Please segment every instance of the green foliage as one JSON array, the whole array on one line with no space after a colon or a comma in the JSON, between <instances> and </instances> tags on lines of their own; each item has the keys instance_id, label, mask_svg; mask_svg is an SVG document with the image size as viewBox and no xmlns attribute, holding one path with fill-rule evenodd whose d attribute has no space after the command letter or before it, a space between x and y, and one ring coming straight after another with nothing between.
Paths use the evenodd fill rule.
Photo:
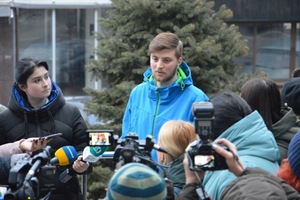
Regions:
<instances>
[{"instance_id":1,"label":"green foliage","mask_svg":"<svg viewBox=\"0 0 300 200\"><path fill-rule=\"evenodd\" d=\"M232 11L223 6L217 11L213 10L214 1L196 0L112 0L112 6L107 19L100 18L99 23L102 31L97 34L98 46L96 53L99 59L90 61L87 68L97 80L101 80L108 84L108 87L99 91L89 88L84 89L92 98L92 102L86 103L87 112L97 115L100 121L107 123L103 126L98 126L94 128L114 129L117 134L121 132L122 117L129 97L130 92L135 86L143 81L143 72L149 67L149 57L147 53L148 46L151 40L160 32L172 32L178 35L184 46L184 59L191 68L194 84L209 95L224 89L229 89L238 92L240 87L249 76L245 76L241 78L235 75L239 68L234 62L234 58L242 56L246 54L248 49L245 41L241 39L241 35L238 31L238 27L232 25L228 26L224 21L232 17ZM109 178L112 174L111 170L99 166L94 168L93 173L88 176L89 186L88 190L90 199L96 199L103 196L103 193Z\"/></svg>"},{"instance_id":2,"label":"green foliage","mask_svg":"<svg viewBox=\"0 0 300 200\"><path fill-rule=\"evenodd\" d=\"M87 178L88 186L87 191L88 189L88 194L87 198L90 200L97 200L100 198L104 198L106 195L106 189L108 185L108 183L110 179L113 174L113 172L110 168L106 167L103 167L100 165L93 167L93 172L90 174L89 174Z\"/></svg>"},{"instance_id":3,"label":"green foliage","mask_svg":"<svg viewBox=\"0 0 300 200\"><path fill-rule=\"evenodd\" d=\"M92 98L92 102L87 104L88 112L95 114L102 120L106 122L105 128L114 128L118 133L121 129L122 118L129 95L133 87L143 81L143 73L149 65L149 58L147 54L147 49L150 42L159 32L173 32L182 40L184 47L184 59L191 68L194 84L208 94L212 94L224 88L228 85L234 85L233 82L237 78L236 73L239 68L233 61L234 58L242 56L246 54L248 49L246 45L246 41L243 41L237 27L233 25L228 26L224 21L232 17L232 11L223 6L217 11L213 10L214 1L196 0L166 0L162 1L156 0L112 0L112 6L107 19L100 18L99 22L102 32L97 34L98 44L96 51L99 59L91 61L88 65L88 70L92 72L93 76L99 80L105 81L109 86L108 88L98 91L88 88L85 89Z\"/></svg>"},{"instance_id":4,"label":"green foliage","mask_svg":"<svg viewBox=\"0 0 300 200\"><path fill-rule=\"evenodd\" d=\"M235 92L240 93L241 89L241 88L246 81L252 78L257 77L268 77L268 74L264 71L261 69L258 70L258 71L253 74L243 74L239 77L240 78L234 81L235 82L231 82L223 89L225 90L229 90Z\"/></svg>"}]
</instances>

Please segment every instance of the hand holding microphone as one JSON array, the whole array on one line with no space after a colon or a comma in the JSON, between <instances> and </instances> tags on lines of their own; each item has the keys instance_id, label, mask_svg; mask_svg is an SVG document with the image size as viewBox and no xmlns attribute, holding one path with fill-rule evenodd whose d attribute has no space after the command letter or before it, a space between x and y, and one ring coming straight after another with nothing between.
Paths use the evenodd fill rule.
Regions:
<instances>
[{"instance_id":1,"label":"hand holding microphone","mask_svg":"<svg viewBox=\"0 0 300 200\"><path fill-rule=\"evenodd\" d=\"M107 147L93 146L89 146L85 147L85 148L83 152L83 157L82 155L83 161L84 161L92 163L96 163L102 156L103 153L107 151L109 147L105 146Z\"/></svg>"},{"instance_id":2,"label":"hand holding microphone","mask_svg":"<svg viewBox=\"0 0 300 200\"><path fill-rule=\"evenodd\" d=\"M89 167L89 163L83 160L82 155L78 156L78 157L73 164L72 168L74 168L72 169L78 173L82 173L85 172L88 168Z\"/></svg>"},{"instance_id":3,"label":"hand holding microphone","mask_svg":"<svg viewBox=\"0 0 300 200\"><path fill-rule=\"evenodd\" d=\"M90 165L82 160L82 156L78 156L77 152L73 146L64 146L60 148L55 152L55 157L50 160L50 164L55 165L62 166L66 166L72 164L73 164L72 166L73 170L77 172L77 173L81 173L85 171L88 167Z\"/></svg>"},{"instance_id":4,"label":"hand holding microphone","mask_svg":"<svg viewBox=\"0 0 300 200\"><path fill-rule=\"evenodd\" d=\"M73 167L73 169L79 173L81 173L87 170L89 166L88 163L96 163L108 149L110 147L106 146L87 146L84 148L83 155L78 157L78 159L74 162Z\"/></svg>"},{"instance_id":5,"label":"hand holding microphone","mask_svg":"<svg viewBox=\"0 0 300 200\"><path fill-rule=\"evenodd\" d=\"M103 153L105 153L108 149L110 147L106 146L101 146L103 147L97 146L87 146L84 148L83 155L78 157L76 161L74 162L73 167L74 170L79 173L82 173L88 169L89 165L89 163L95 163L101 158Z\"/></svg>"}]
</instances>

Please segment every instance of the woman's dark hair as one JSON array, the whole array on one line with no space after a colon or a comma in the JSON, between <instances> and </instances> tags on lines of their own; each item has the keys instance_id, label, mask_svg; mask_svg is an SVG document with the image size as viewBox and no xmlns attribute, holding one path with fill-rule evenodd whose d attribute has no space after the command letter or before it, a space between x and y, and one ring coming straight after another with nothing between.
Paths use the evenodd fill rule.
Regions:
<instances>
[{"instance_id":1,"label":"woman's dark hair","mask_svg":"<svg viewBox=\"0 0 300 200\"><path fill-rule=\"evenodd\" d=\"M214 115L215 119L214 121L214 125L212 129L213 134L211 138L214 140L218 137L226 130L234 124L248 115L252 112L251 108L244 99L243 99L238 95L236 93L230 92L221 92L211 98L211 101L214 107Z\"/></svg>"},{"instance_id":2,"label":"woman's dark hair","mask_svg":"<svg viewBox=\"0 0 300 200\"><path fill-rule=\"evenodd\" d=\"M27 80L30 75L34 72L35 68L42 67L42 66L46 68L46 70L48 70L48 66L46 62L45 61L41 61L33 58L25 57L27 58L23 58L18 61L15 68L15 82L19 84L26 85Z\"/></svg>"},{"instance_id":3,"label":"woman's dark hair","mask_svg":"<svg viewBox=\"0 0 300 200\"><path fill-rule=\"evenodd\" d=\"M269 78L254 78L249 80L242 86L241 93L241 97L246 100L253 110L257 110L263 118L269 130L272 130L272 125L281 119L282 116L281 111L281 100L280 91L278 86L275 81Z\"/></svg>"}]
</instances>

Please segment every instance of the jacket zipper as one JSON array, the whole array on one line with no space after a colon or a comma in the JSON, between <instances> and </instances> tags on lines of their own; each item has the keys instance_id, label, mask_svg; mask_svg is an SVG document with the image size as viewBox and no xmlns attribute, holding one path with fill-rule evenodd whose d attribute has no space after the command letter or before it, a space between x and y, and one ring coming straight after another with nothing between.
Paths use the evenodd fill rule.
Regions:
<instances>
[{"instance_id":1,"label":"jacket zipper","mask_svg":"<svg viewBox=\"0 0 300 200\"><path fill-rule=\"evenodd\" d=\"M160 94L156 89L157 98L158 100L157 101L155 113L153 122L152 127L152 136L154 136L154 132L155 128L156 120L159 108L160 102Z\"/></svg>"}]
</instances>

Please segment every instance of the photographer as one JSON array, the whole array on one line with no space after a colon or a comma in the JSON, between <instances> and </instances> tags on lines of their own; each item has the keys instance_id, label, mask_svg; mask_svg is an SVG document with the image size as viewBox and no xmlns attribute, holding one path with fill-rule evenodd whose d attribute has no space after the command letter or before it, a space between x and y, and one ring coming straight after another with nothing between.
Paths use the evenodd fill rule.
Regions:
<instances>
[{"instance_id":1,"label":"photographer","mask_svg":"<svg viewBox=\"0 0 300 200\"><path fill-rule=\"evenodd\" d=\"M225 138L235 145L240 157L239 159L248 167L259 167L272 173L275 174L279 168L278 161L279 157L280 157L278 149L274 136L267 128L260 114L256 111L253 112L247 102L238 95L232 92L221 92L210 99L213 106L213 113L211 117L213 121L213 126L212 126L208 141L215 141L216 139ZM222 193L229 184L236 179L235 175L229 171L223 168L222 170L206 170L202 183L208 195L212 197L212 199L216 200L220 199ZM202 140L201 133L196 131L199 135ZM222 165L226 164L225 160L224 163L217 163ZM197 130L198 125L195 124ZM197 152L195 153L201 154L201 152Z\"/></svg>"},{"instance_id":2,"label":"photographer","mask_svg":"<svg viewBox=\"0 0 300 200\"><path fill-rule=\"evenodd\" d=\"M226 146L230 150L228 151L221 147L217 145L213 148L217 153L225 158L229 171L235 175L237 179L227 186L219 199L226 200L234 200L242 199L240 200L251 199L259 199L272 200L276 199L280 200L285 199L299 199L300 197L299 193L285 182L268 172L259 168L249 168L244 165L239 159L237 150L234 144L225 139L219 139L214 142L217 144ZM203 179L205 172L194 172L190 170L188 158L186 153L184 161L184 166L186 174L186 184L176 200L183 200L187 199L192 200L198 200L199 198L198 194L196 190L201 187L201 183L200 183L198 178ZM190 144L185 151L188 152L190 148ZM207 195L206 199L211 199Z\"/></svg>"}]
</instances>

